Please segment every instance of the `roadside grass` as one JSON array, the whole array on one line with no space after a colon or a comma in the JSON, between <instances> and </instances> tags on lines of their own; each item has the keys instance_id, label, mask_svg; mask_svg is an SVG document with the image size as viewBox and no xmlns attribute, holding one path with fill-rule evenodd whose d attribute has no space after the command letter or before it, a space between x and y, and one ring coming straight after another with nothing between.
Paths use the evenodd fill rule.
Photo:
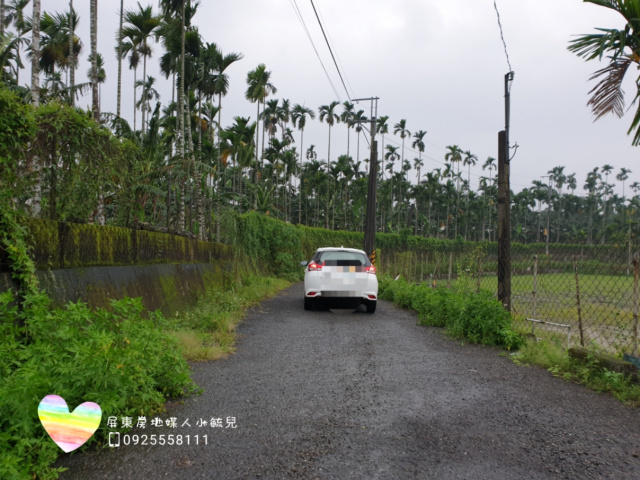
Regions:
<instances>
[{"instance_id":1,"label":"roadside grass","mask_svg":"<svg viewBox=\"0 0 640 480\"><path fill-rule=\"evenodd\" d=\"M263 299L271 297L281 290L289 286L290 282L281 278L265 277L251 274L243 277L239 280L219 287L209 289L198 302L196 306L167 319L163 329L177 341L181 352L185 359L192 361L207 361L226 357L235 351L236 327L248 308L257 304Z\"/></svg>"},{"instance_id":2,"label":"roadside grass","mask_svg":"<svg viewBox=\"0 0 640 480\"><path fill-rule=\"evenodd\" d=\"M597 275L589 273L579 274L581 318L585 345L596 342L610 354L621 358L623 352L630 352L633 347L634 315L633 276L617 275ZM511 304L515 322L519 329L531 330L532 324L523 319L530 318L563 324L571 326L571 346L580 345L575 273L554 273L537 275L536 292L534 297L533 275L513 275L511 284L512 300ZM566 346L567 328L537 324L535 328L536 336L555 341L557 334L562 335ZM497 277L493 275L486 275L480 278L479 288L495 295L497 291ZM478 279L470 273L462 277L466 285L471 285L475 291L478 287ZM436 280L438 287L448 284L446 280ZM461 279L451 280L451 288L455 286Z\"/></svg>"},{"instance_id":3,"label":"roadside grass","mask_svg":"<svg viewBox=\"0 0 640 480\"><path fill-rule=\"evenodd\" d=\"M470 288L469 278L458 282L450 288L440 287L434 289L426 283L412 284L401 278L395 280L383 274L379 280L379 298L392 301L398 306L408 308L417 312L419 316L419 325L444 327L446 332L453 337L474 343L498 346L512 351L518 349L524 342L524 337L513 328L512 317L494 297L487 291L476 292Z\"/></svg>"},{"instance_id":4,"label":"roadside grass","mask_svg":"<svg viewBox=\"0 0 640 480\"><path fill-rule=\"evenodd\" d=\"M631 406L640 407L640 385L633 382L622 374L600 367L596 362L594 357L588 357L586 364L570 357L567 350L556 342L544 339L539 341L528 340L512 358L515 363L526 366L533 365L545 368L555 376L566 380L581 384L599 393L609 393L622 402ZM595 353L595 346L591 347Z\"/></svg>"}]
</instances>

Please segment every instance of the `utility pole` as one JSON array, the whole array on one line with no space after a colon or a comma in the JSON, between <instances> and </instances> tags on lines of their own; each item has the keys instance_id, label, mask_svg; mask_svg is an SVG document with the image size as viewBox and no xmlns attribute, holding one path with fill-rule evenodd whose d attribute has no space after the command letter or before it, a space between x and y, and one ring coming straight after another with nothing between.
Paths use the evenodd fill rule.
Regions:
<instances>
[{"instance_id":1,"label":"utility pole","mask_svg":"<svg viewBox=\"0 0 640 480\"><path fill-rule=\"evenodd\" d=\"M508 151L506 141L506 131L500 131L498 139L499 143L498 148L498 245L498 299L503 305L507 311L511 311L511 280L510 235L510 202L509 179L509 164L507 160Z\"/></svg>"},{"instance_id":2,"label":"utility pole","mask_svg":"<svg viewBox=\"0 0 640 480\"><path fill-rule=\"evenodd\" d=\"M377 144L375 137L377 118L377 105L378 97L369 97L371 98L353 99L352 102L367 101L371 101L371 114L370 118L371 124L370 132L371 136L371 145L368 189L365 222L364 251L369 257L374 267L376 263L375 254L376 214L377 165Z\"/></svg>"},{"instance_id":3,"label":"utility pole","mask_svg":"<svg viewBox=\"0 0 640 480\"><path fill-rule=\"evenodd\" d=\"M510 114L510 89L515 73L511 71L505 75L505 130L500 132L498 138L498 256L498 299L503 305L507 311L511 312L511 261L510 250L511 236L510 207L510 158L509 153L510 149L509 140Z\"/></svg>"}]
</instances>

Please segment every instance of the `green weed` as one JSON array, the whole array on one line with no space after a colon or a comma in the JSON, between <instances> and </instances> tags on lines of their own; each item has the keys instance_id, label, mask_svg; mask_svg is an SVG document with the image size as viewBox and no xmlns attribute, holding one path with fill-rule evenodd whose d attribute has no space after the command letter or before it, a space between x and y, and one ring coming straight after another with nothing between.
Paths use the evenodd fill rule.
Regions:
<instances>
[{"instance_id":1,"label":"green weed","mask_svg":"<svg viewBox=\"0 0 640 480\"><path fill-rule=\"evenodd\" d=\"M419 314L419 323L424 325L444 327L449 334L456 338L462 338L474 343L499 346L516 351L524 342L523 337L513 329L511 317L491 293L485 291L475 292L462 282L451 288L441 287L434 289L426 283L418 284L410 284L403 279L394 280L387 276L381 276L379 284L379 298L393 301L396 305L414 310Z\"/></svg>"},{"instance_id":2,"label":"green weed","mask_svg":"<svg viewBox=\"0 0 640 480\"><path fill-rule=\"evenodd\" d=\"M289 282L282 279L252 275L247 275L222 287L209 289L198 302L196 306L168 320L166 331L178 341L183 356L189 360L196 361L212 360L226 356L234 351L236 326L242 317L246 309L258 303L265 298L272 296L278 291L289 286Z\"/></svg>"},{"instance_id":3,"label":"green weed","mask_svg":"<svg viewBox=\"0 0 640 480\"><path fill-rule=\"evenodd\" d=\"M559 343L545 340L539 341L529 341L512 357L515 362L522 365L536 365L544 368L551 372L554 376L585 385L587 387L598 392L608 392L620 401L640 407L640 386L627 378L621 373L611 371L598 365L593 356L587 357L587 362L581 362L569 357L567 351Z\"/></svg>"}]
</instances>

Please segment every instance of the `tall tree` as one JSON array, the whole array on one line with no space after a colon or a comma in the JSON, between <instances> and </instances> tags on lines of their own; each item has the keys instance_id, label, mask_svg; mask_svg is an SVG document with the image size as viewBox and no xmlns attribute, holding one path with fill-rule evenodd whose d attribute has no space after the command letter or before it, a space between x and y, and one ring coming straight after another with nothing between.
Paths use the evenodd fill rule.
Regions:
<instances>
[{"instance_id":1,"label":"tall tree","mask_svg":"<svg viewBox=\"0 0 640 480\"><path fill-rule=\"evenodd\" d=\"M137 125L137 79L137 69L139 65L141 55L140 53L138 39L134 36L127 36L126 32L123 31L123 40L121 43L121 54L122 58L129 56L129 68L134 70L133 95L134 96L133 103L133 129L135 132Z\"/></svg>"},{"instance_id":2,"label":"tall tree","mask_svg":"<svg viewBox=\"0 0 640 480\"><path fill-rule=\"evenodd\" d=\"M468 167L468 171L467 188L470 192L470 170L471 166L475 166L478 159L476 155L472 153L469 150L463 153L465 156L463 160L463 165ZM468 239L469 209L469 194L466 198L465 217L465 240L469 240Z\"/></svg>"},{"instance_id":3,"label":"tall tree","mask_svg":"<svg viewBox=\"0 0 640 480\"><path fill-rule=\"evenodd\" d=\"M457 164L457 175L451 175L456 177L456 211L454 229L454 236L457 236L458 216L459 190L460 192L459 183L460 179L459 172L460 164L462 161L463 150L458 146L455 145L451 146L446 147L448 151L445 155L445 159L451 162Z\"/></svg>"},{"instance_id":4,"label":"tall tree","mask_svg":"<svg viewBox=\"0 0 640 480\"><path fill-rule=\"evenodd\" d=\"M355 129L357 133L357 156L355 160L360 161L359 154L360 134L363 129L363 123L367 122L368 118L364 114L364 110L359 110L351 116L351 120L352 124L356 126Z\"/></svg>"},{"instance_id":5,"label":"tall tree","mask_svg":"<svg viewBox=\"0 0 640 480\"><path fill-rule=\"evenodd\" d=\"M271 72L266 70L265 64L259 64L256 68L248 73L247 78L248 87L245 96L249 101L257 103L257 122L260 118L260 103L262 102L264 107L265 100L268 95L277 93L277 88L270 82L271 78ZM256 130L256 163L258 160L259 127ZM261 167L263 163L263 159L260 159ZM262 145L264 145L264 133Z\"/></svg>"},{"instance_id":6,"label":"tall tree","mask_svg":"<svg viewBox=\"0 0 640 480\"><path fill-rule=\"evenodd\" d=\"M417 171L417 186L419 186L421 182L421 169L424 165L422 161L421 157L425 149L425 145L424 138L428 132L420 130L416 132L415 131L413 136L414 140L412 144L412 148L417 148L419 152L419 157L416 159L414 159L414 165ZM416 220L414 230L414 234L417 235L418 231L418 226L419 222L418 219L420 216L420 212L418 200L418 196L416 196Z\"/></svg>"},{"instance_id":7,"label":"tall tree","mask_svg":"<svg viewBox=\"0 0 640 480\"><path fill-rule=\"evenodd\" d=\"M347 157L350 153L350 130L353 126L352 119L355 112L355 108L354 104L348 101L344 101L342 105L343 107L343 111L340 116L340 120L346 125L347 129Z\"/></svg>"},{"instance_id":8,"label":"tall tree","mask_svg":"<svg viewBox=\"0 0 640 480\"><path fill-rule=\"evenodd\" d=\"M226 71L231 65L243 58L243 54L234 52L224 55L217 47L213 53L212 51L212 66L214 69L215 74L214 79L214 86L215 92L218 96L218 127L220 130L221 120L222 104L221 106L222 97L227 95L229 88L229 77ZM220 133L219 129L218 136Z\"/></svg>"},{"instance_id":9,"label":"tall tree","mask_svg":"<svg viewBox=\"0 0 640 480\"><path fill-rule=\"evenodd\" d=\"M97 41L98 21L98 0L91 0L90 6L91 28L91 64L92 106L93 119L100 123L99 96L98 61Z\"/></svg>"},{"instance_id":10,"label":"tall tree","mask_svg":"<svg viewBox=\"0 0 640 480\"><path fill-rule=\"evenodd\" d=\"M74 52L74 34L76 25L75 24L73 2L73 0L69 0L69 31L68 48L69 62L68 66L69 70L69 82L71 90L70 95L70 103L72 106L75 105L75 95L73 91L75 84L75 65L73 52Z\"/></svg>"},{"instance_id":11,"label":"tall tree","mask_svg":"<svg viewBox=\"0 0 640 480\"><path fill-rule=\"evenodd\" d=\"M304 152L303 141L304 129L306 125L306 120L307 116L312 119L315 119L315 112L308 108L298 104L293 106L292 115L293 124L301 131L300 150L300 173L299 198L299 214L298 223L302 224L302 169L303 165L302 158L302 152Z\"/></svg>"},{"instance_id":12,"label":"tall tree","mask_svg":"<svg viewBox=\"0 0 640 480\"><path fill-rule=\"evenodd\" d=\"M334 110L339 103L338 101L334 101L327 105L323 105L319 107L319 118L321 122L325 121L328 125L328 143L327 172L329 171L330 167L331 128L335 123L339 123L340 119L339 115ZM325 228L329 228L329 216L327 212L325 216ZM327 187L327 209L329 202L329 190Z\"/></svg>"},{"instance_id":13,"label":"tall tree","mask_svg":"<svg viewBox=\"0 0 640 480\"><path fill-rule=\"evenodd\" d=\"M187 23L186 14L186 7L189 0L160 0L160 5L165 18L169 23L175 15L178 15L180 20L180 47L179 70L178 107L178 134L176 139L178 155L183 160L185 156L185 123L184 119L185 95L185 59L186 27Z\"/></svg>"},{"instance_id":14,"label":"tall tree","mask_svg":"<svg viewBox=\"0 0 640 480\"><path fill-rule=\"evenodd\" d=\"M496 169L496 159L493 157L488 157L482 166L482 170L489 169L490 175L489 180L489 184L490 188L493 185L492 170ZM491 206L495 203L492 199L487 201L487 205L489 213L489 240L491 240L491 227L492 223L491 218ZM484 232L483 234L483 241L484 239ZM494 236L495 239L495 233Z\"/></svg>"},{"instance_id":15,"label":"tall tree","mask_svg":"<svg viewBox=\"0 0 640 480\"><path fill-rule=\"evenodd\" d=\"M117 85L117 116L120 117L121 115L121 103L122 81L122 51L123 33L124 11L124 0L120 0L119 21L119 28L117 34L117 44L116 48L118 64Z\"/></svg>"},{"instance_id":16,"label":"tall tree","mask_svg":"<svg viewBox=\"0 0 640 480\"><path fill-rule=\"evenodd\" d=\"M399 133L402 140L402 151L401 162L404 163L404 152L405 138L410 137L411 133L406 127L406 119L402 119L394 125L394 135Z\"/></svg>"},{"instance_id":17,"label":"tall tree","mask_svg":"<svg viewBox=\"0 0 640 480\"><path fill-rule=\"evenodd\" d=\"M30 28L26 19L25 10L31 0L13 0L7 5L5 5L5 25L13 24L19 37L21 38L28 32ZM20 69L23 68L20 53L20 45L18 45L16 51L16 60L21 65L17 68L15 77L16 79L16 85L19 85L19 77Z\"/></svg>"},{"instance_id":18,"label":"tall tree","mask_svg":"<svg viewBox=\"0 0 640 480\"><path fill-rule=\"evenodd\" d=\"M631 173L632 173L629 169L622 167L616 177L617 180L622 182L623 188L622 193L623 191L623 201L625 197L625 184L626 180L628 180L630 172Z\"/></svg>"},{"instance_id":19,"label":"tall tree","mask_svg":"<svg viewBox=\"0 0 640 480\"><path fill-rule=\"evenodd\" d=\"M39 76L40 48L40 21L41 5L40 0L33 0L32 31L31 51L32 59L31 96L33 106L39 106L39 93L40 89Z\"/></svg>"},{"instance_id":20,"label":"tall tree","mask_svg":"<svg viewBox=\"0 0 640 480\"><path fill-rule=\"evenodd\" d=\"M125 18L126 24L123 30L123 35L127 38L131 38L138 47L137 50L142 57L143 61L143 85L147 80L147 59L152 56L153 51L149 41L161 24L161 17L153 14L153 10L151 6L143 7L138 1L137 10L129 10L125 12ZM142 133L145 134L147 121L146 116L149 109L147 101L143 96L143 100L140 105L142 125Z\"/></svg>"},{"instance_id":21,"label":"tall tree","mask_svg":"<svg viewBox=\"0 0 640 480\"><path fill-rule=\"evenodd\" d=\"M380 116L377 120L376 125L376 129L377 133L381 135L382 139L381 149L382 155L381 154L382 160L382 164L381 173L383 179L384 177L384 154L385 148L384 143L385 135L388 134L388 124L389 116Z\"/></svg>"}]
</instances>

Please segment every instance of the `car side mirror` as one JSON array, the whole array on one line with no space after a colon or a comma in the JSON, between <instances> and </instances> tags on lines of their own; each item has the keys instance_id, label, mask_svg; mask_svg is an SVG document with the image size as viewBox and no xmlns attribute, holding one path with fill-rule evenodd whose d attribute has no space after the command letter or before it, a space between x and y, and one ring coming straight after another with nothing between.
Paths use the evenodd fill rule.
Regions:
<instances>
[{"instance_id":1,"label":"car side mirror","mask_svg":"<svg viewBox=\"0 0 640 480\"><path fill-rule=\"evenodd\" d=\"M309 262L307 261L303 261L299 263L301 264L300 265L305 267L307 266Z\"/></svg>"}]
</instances>

